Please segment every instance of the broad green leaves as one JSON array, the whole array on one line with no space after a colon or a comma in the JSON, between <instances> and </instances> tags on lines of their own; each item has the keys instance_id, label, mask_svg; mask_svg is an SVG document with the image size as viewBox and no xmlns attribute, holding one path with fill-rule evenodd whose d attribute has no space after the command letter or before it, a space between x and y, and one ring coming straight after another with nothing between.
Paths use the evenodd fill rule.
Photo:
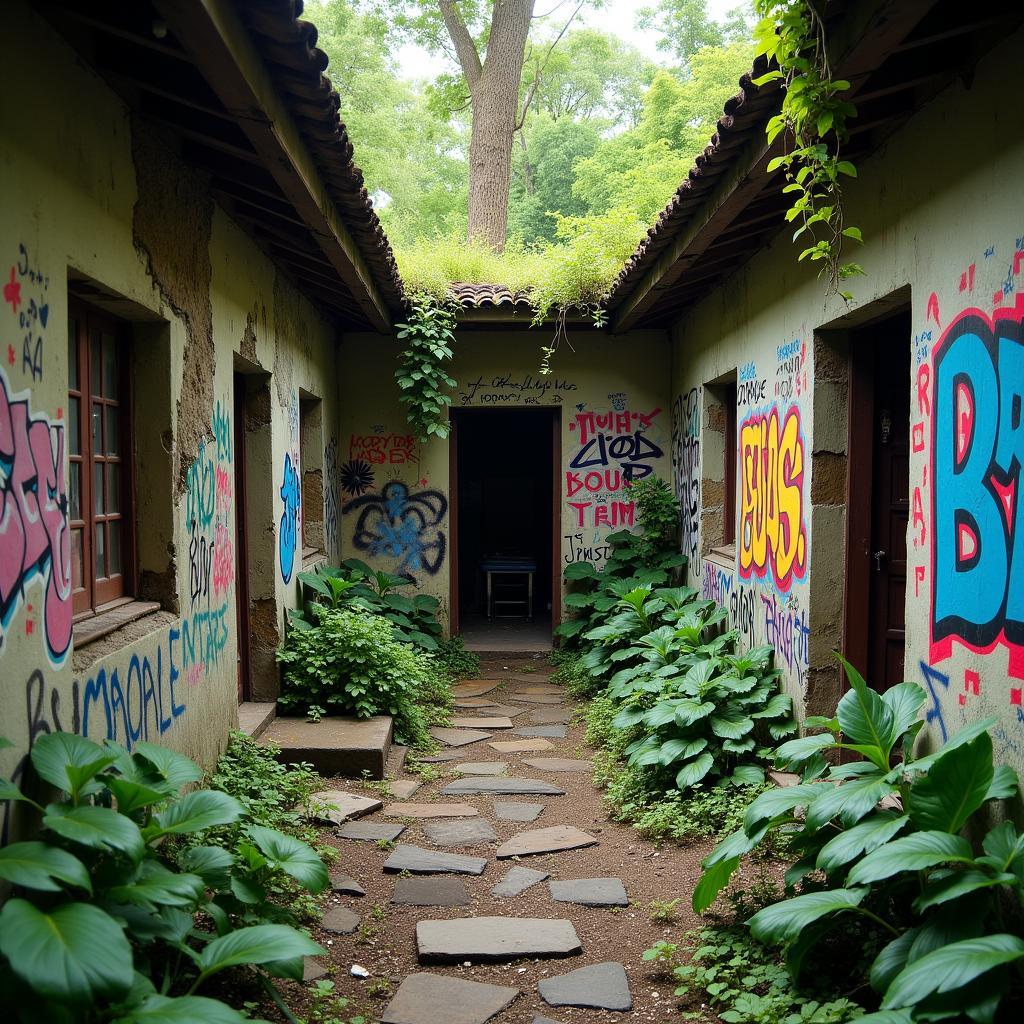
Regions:
<instances>
[{"instance_id":1,"label":"broad green leaves","mask_svg":"<svg viewBox=\"0 0 1024 1024\"><path fill-rule=\"evenodd\" d=\"M59 892L62 887L59 883L78 887L91 893L92 888L87 869L78 858L63 850L40 842L29 841L12 844L0 849L0 878L11 884L42 891Z\"/></svg>"},{"instance_id":2,"label":"broad green leaves","mask_svg":"<svg viewBox=\"0 0 1024 1024\"><path fill-rule=\"evenodd\" d=\"M72 733L54 732L40 737L33 745L31 755L32 764L39 776L59 789L68 793L75 801L84 786L99 772L114 761L114 755L92 741Z\"/></svg>"},{"instance_id":3,"label":"broad green leaves","mask_svg":"<svg viewBox=\"0 0 1024 1024\"><path fill-rule=\"evenodd\" d=\"M970 844L960 836L937 831L915 833L892 841L876 849L853 867L847 878L847 885L862 885L883 880L905 871L918 871L952 861L967 863L972 859Z\"/></svg>"},{"instance_id":4,"label":"broad green leaves","mask_svg":"<svg viewBox=\"0 0 1024 1024\"><path fill-rule=\"evenodd\" d=\"M300 956L324 954L325 950L306 936L287 926L270 924L242 928L213 940L204 948L198 959L201 977L207 977L228 967L246 964L265 964Z\"/></svg>"},{"instance_id":5,"label":"broad green leaves","mask_svg":"<svg viewBox=\"0 0 1024 1024\"><path fill-rule=\"evenodd\" d=\"M859 906L868 892L866 888L849 888L807 893L764 908L750 919L749 925L754 936L763 942L790 942L798 938L802 930L825 916L853 909Z\"/></svg>"},{"instance_id":6,"label":"broad green leaves","mask_svg":"<svg viewBox=\"0 0 1024 1024\"><path fill-rule=\"evenodd\" d=\"M44 827L73 842L97 849L121 852L134 862L140 861L144 853L144 844L142 834L134 821L109 808L89 805L75 807L61 804L49 804L43 819Z\"/></svg>"},{"instance_id":7,"label":"broad green leaves","mask_svg":"<svg viewBox=\"0 0 1024 1024\"><path fill-rule=\"evenodd\" d=\"M934 829L958 833L969 817L985 801L994 776L991 739L986 731L969 743L954 748L935 761L928 773L917 780L911 789L910 816L916 827L925 830Z\"/></svg>"},{"instance_id":8,"label":"broad green leaves","mask_svg":"<svg viewBox=\"0 0 1024 1024\"><path fill-rule=\"evenodd\" d=\"M265 827L253 825L248 827L248 833L267 859L271 866L283 870L311 892L320 892L329 885L328 872L321 859L311 847L295 838Z\"/></svg>"},{"instance_id":9,"label":"broad green leaves","mask_svg":"<svg viewBox=\"0 0 1024 1024\"><path fill-rule=\"evenodd\" d=\"M155 835L195 833L215 826L228 824L237 820L242 814L241 804L226 794L211 790L199 790L187 794L173 804L164 812L155 816Z\"/></svg>"}]
</instances>

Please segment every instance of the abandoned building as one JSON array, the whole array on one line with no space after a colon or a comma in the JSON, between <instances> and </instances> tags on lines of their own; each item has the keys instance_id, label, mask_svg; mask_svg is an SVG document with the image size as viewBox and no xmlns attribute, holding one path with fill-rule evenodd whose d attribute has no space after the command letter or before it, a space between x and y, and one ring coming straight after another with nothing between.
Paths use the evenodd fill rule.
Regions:
<instances>
[{"instance_id":1,"label":"abandoned building","mask_svg":"<svg viewBox=\"0 0 1024 1024\"><path fill-rule=\"evenodd\" d=\"M490 649L547 650L565 609L562 570L575 561L602 563L610 534L635 523L629 483L652 473L671 481L680 500L687 581L725 606L746 647L769 644L802 713L831 712L843 685L834 651L843 651L878 688L908 677L928 689L927 731L938 739L991 714L998 758L1024 769L1024 333L1024 204L1020 197L1024 113L1014 94L1024 8L985 1L890 4L877 24L850 24L836 45L859 112L848 150L860 173L847 191L851 218L864 229L853 302L828 297L812 269L796 262L764 123L779 109L780 86L743 79L706 151L606 296L607 326L571 321L549 376L537 373L544 334L520 297L498 286L461 286L449 439L421 444L412 436L393 376L407 297L368 196L311 26L291 0L117 5L15 0L6 7L0 66L3 358L0 373L0 667L3 731L16 745L0 752L0 771L15 775L35 737L58 727L131 745L142 738L170 745L209 765L235 723L271 714L280 679L275 658L304 566L353 557L404 575L441 600L448 629Z\"/></svg>"}]
</instances>

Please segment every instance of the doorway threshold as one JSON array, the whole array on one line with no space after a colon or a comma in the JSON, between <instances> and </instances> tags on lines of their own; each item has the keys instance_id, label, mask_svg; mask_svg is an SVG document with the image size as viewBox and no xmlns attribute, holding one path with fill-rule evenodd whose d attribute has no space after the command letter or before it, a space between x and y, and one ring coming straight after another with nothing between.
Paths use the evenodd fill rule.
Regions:
<instances>
[{"instance_id":1,"label":"doorway threshold","mask_svg":"<svg viewBox=\"0 0 1024 1024\"><path fill-rule=\"evenodd\" d=\"M528 623L523 619L494 619L490 621L478 616L462 616L460 635L467 650L478 652L515 653L549 652L553 649L551 624L547 616Z\"/></svg>"}]
</instances>

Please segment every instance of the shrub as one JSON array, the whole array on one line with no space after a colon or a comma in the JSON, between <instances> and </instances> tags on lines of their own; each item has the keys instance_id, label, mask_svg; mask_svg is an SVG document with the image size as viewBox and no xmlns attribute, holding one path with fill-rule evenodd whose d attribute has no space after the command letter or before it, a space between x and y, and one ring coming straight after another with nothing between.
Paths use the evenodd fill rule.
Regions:
<instances>
[{"instance_id":1,"label":"shrub","mask_svg":"<svg viewBox=\"0 0 1024 1024\"><path fill-rule=\"evenodd\" d=\"M278 660L284 664L284 687L278 703L291 711L304 714L312 705L336 714L352 714L361 719L385 713L393 717L397 742L419 747L430 746L429 726L446 718L452 701L449 677L435 665L431 657L401 642L391 622L381 616L359 611L324 610L319 613L319 624L307 630L292 630L285 646L277 652Z\"/></svg>"},{"instance_id":2,"label":"shrub","mask_svg":"<svg viewBox=\"0 0 1024 1024\"><path fill-rule=\"evenodd\" d=\"M437 662L453 679L465 678L477 675L480 668L480 656L474 652L466 650L462 638L457 636L438 641L437 650L433 652Z\"/></svg>"},{"instance_id":3,"label":"shrub","mask_svg":"<svg viewBox=\"0 0 1024 1024\"><path fill-rule=\"evenodd\" d=\"M192 994L212 976L240 964L258 968L263 982L277 996L269 976L302 979L302 956L324 953L322 948L288 923L291 913L268 898L268 884L282 872L308 891L319 892L329 885L328 873L317 854L300 840L244 819L244 806L225 793L200 789L181 795L182 787L197 782L202 774L192 761L169 750L142 742L131 753L64 732L41 736L32 747L31 764L39 776L62 794L44 808L32 801L10 782L0 784L0 797L30 803L41 816L41 834L37 840L14 843L0 850L0 877L14 889L0 913L0 970L7 1004L18 1020L201 1020L241 1023L245 1017L218 1001ZM204 841L210 830L238 823L247 840L237 855ZM186 836L193 845L182 848L165 840ZM199 911L215 931L195 925Z\"/></svg>"},{"instance_id":4,"label":"shrub","mask_svg":"<svg viewBox=\"0 0 1024 1024\"><path fill-rule=\"evenodd\" d=\"M1010 798L1018 789L1017 775L1007 766L994 766L988 720L964 728L935 753L915 759L910 755L927 694L914 683L901 683L878 695L848 663L845 671L852 687L839 703L835 719L810 719L808 723L826 731L786 742L777 750L778 765L802 771L801 784L762 793L746 810L742 828L722 842L704 862L705 871L694 892L693 906L699 912L709 907L743 857L773 833L786 829L799 859L785 876L790 887L806 879L805 892L759 911L749 922L754 938L784 945L791 974L798 977L807 953L854 915L886 942L869 970L870 983L881 997L882 1012L874 1020L885 1024L966 1016L978 1021L989 1021L1012 980L1010 965L1024 961L1024 941L1005 926L1009 917L1019 919L1024 878L1024 839L1008 820L986 833L979 857L960 833L986 802ZM856 751L864 759L833 766L822 757L825 751Z\"/></svg>"}]
</instances>

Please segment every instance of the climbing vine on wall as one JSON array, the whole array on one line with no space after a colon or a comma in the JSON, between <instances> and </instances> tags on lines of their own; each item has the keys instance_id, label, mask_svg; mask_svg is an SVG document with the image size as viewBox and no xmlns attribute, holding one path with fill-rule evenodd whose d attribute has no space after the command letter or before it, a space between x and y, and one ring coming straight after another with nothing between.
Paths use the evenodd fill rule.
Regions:
<instances>
[{"instance_id":1,"label":"climbing vine on wall","mask_svg":"<svg viewBox=\"0 0 1024 1024\"><path fill-rule=\"evenodd\" d=\"M769 162L768 173L784 167L786 183L782 191L794 197L785 217L797 225L792 240L805 243L797 259L821 263L819 275L827 277L829 294L838 294L848 302L853 296L841 286L849 277L865 273L859 263L844 261L844 248L848 242L862 243L861 229L845 223L842 190L843 178L856 176L856 167L840 155L848 138L847 121L856 116L856 107L841 95L851 87L849 82L832 77L820 8L825 6L824 0L815 5L813 0L755 0L755 7L761 19L754 32L759 51L779 66L755 81L756 85L783 79L785 87L781 112L769 121L765 131L770 144L784 131L787 151Z\"/></svg>"},{"instance_id":2,"label":"climbing vine on wall","mask_svg":"<svg viewBox=\"0 0 1024 1024\"><path fill-rule=\"evenodd\" d=\"M456 386L456 381L445 372L444 363L453 358L454 331L457 312L452 303L423 295L414 297L408 322L399 325L398 338L405 341L407 346L401 353L395 378L401 391L401 401L408 405L407 420L422 443L432 437L447 438L451 426L445 412L451 401L450 390Z\"/></svg>"}]
</instances>

